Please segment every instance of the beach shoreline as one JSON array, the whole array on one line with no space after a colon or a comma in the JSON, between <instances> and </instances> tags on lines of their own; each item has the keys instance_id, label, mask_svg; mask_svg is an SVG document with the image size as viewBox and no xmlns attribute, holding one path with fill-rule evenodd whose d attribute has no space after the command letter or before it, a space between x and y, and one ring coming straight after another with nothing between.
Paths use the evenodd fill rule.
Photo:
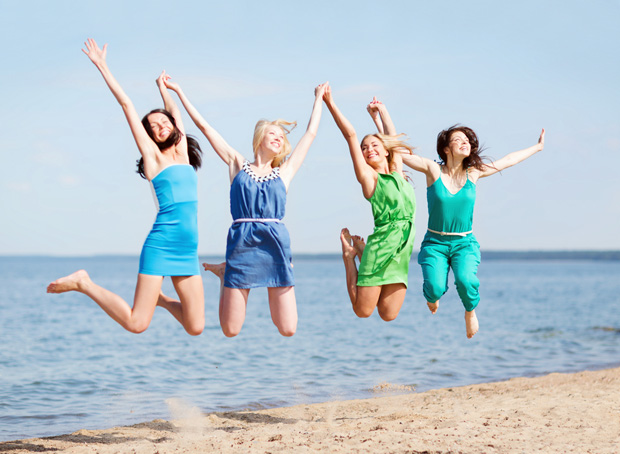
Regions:
<instances>
[{"instance_id":1,"label":"beach shoreline","mask_svg":"<svg viewBox=\"0 0 620 454\"><path fill-rule=\"evenodd\" d=\"M557 373L531 378L515 378L505 381L346 401L335 401L253 411L216 412L205 414L180 402L170 401L172 421L158 420L129 426L98 430L81 430L67 435L0 442L0 452L23 453L50 451L68 453L114 453L249 452L263 453L320 451L339 453L374 452L415 453L523 453L538 452L561 453L620 453L620 368L563 374Z\"/></svg>"}]
</instances>

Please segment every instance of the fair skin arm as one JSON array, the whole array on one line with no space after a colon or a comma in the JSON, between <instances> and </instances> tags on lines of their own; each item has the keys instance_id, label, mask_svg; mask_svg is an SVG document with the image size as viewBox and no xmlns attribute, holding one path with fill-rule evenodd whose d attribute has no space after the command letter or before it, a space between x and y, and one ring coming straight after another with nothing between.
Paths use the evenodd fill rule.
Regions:
<instances>
[{"instance_id":1,"label":"fair skin arm","mask_svg":"<svg viewBox=\"0 0 620 454\"><path fill-rule=\"evenodd\" d=\"M359 143L356 132L352 125L344 115L340 112L333 99L329 84L325 89L324 100L337 125L348 144L357 180L361 185L364 196L368 199L374 194L378 177L377 172L369 165L366 162Z\"/></svg>"},{"instance_id":2,"label":"fair skin arm","mask_svg":"<svg viewBox=\"0 0 620 454\"><path fill-rule=\"evenodd\" d=\"M244 160L243 156L228 144L224 139L204 118L192 104L184 93L179 84L171 82L168 78L164 80L166 87L176 92L183 105L193 121L206 137L217 154L229 167L229 173L231 177L231 181L234 176L240 170Z\"/></svg>"},{"instance_id":3,"label":"fair skin arm","mask_svg":"<svg viewBox=\"0 0 620 454\"><path fill-rule=\"evenodd\" d=\"M187 154L187 141L185 135L185 130L180 110L168 90L165 84L166 80L170 79L170 77L164 70L156 80L157 85L164 103L164 107L173 117L179 130L184 136L176 147L176 151L185 155Z\"/></svg>"},{"instance_id":4,"label":"fair skin arm","mask_svg":"<svg viewBox=\"0 0 620 454\"><path fill-rule=\"evenodd\" d=\"M107 45L106 43L101 50L93 39L88 39L85 43L86 50L82 50L99 70L112 93L122 108L130 127L132 133L142 157L144 158L145 170L147 174L157 167L156 157L159 150L157 146L148 135L144 128L132 102L110 71L106 63Z\"/></svg>"},{"instance_id":5,"label":"fair skin arm","mask_svg":"<svg viewBox=\"0 0 620 454\"><path fill-rule=\"evenodd\" d=\"M280 166L280 176L284 183L287 189L294 176L301 166L308 152L310 147L316 136L322 113L322 100L325 90L328 85L327 83L319 85L315 89L315 98L311 115L306 131L290 155L289 159Z\"/></svg>"},{"instance_id":6,"label":"fair skin arm","mask_svg":"<svg viewBox=\"0 0 620 454\"><path fill-rule=\"evenodd\" d=\"M374 96L372 101L368 104L367 109L377 127L378 133L389 135L397 135L397 131L386 106ZM403 162L402 157L403 153L408 154L408 150L404 149L400 151L402 152L394 153L393 162L397 172L403 175L403 171L402 166Z\"/></svg>"},{"instance_id":7,"label":"fair skin arm","mask_svg":"<svg viewBox=\"0 0 620 454\"><path fill-rule=\"evenodd\" d=\"M544 141L545 131L543 128L537 144L528 148L510 153L502 158L488 165L486 165L483 171L471 172L478 177L476 178L481 178L489 176L519 163L534 155L536 153L543 150L544 146Z\"/></svg>"},{"instance_id":8,"label":"fair skin arm","mask_svg":"<svg viewBox=\"0 0 620 454\"><path fill-rule=\"evenodd\" d=\"M373 100L368 104L367 109L377 127L378 132L382 134L391 135L395 135L397 134L395 126L385 105L375 97L373 97Z\"/></svg>"},{"instance_id":9,"label":"fair skin arm","mask_svg":"<svg viewBox=\"0 0 620 454\"><path fill-rule=\"evenodd\" d=\"M416 154L411 154L407 153L405 154L400 154L403 163L412 169L425 174L427 182L427 187L430 186L440 177L441 171L439 164L430 159L422 157Z\"/></svg>"}]
</instances>

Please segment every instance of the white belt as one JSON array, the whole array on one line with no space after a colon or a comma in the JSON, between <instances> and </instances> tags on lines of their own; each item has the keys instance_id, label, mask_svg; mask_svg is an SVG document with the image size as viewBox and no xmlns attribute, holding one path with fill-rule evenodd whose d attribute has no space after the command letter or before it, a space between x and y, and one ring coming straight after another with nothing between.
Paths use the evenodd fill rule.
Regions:
<instances>
[{"instance_id":1,"label":"white belt","mask_svg":"<svg viewBox=\"0 0 620 454\"><path fill-rule=\"evenodd\" d=\"M433 230L429 228L428 231L437 234L444 236L459 236L464 237L469 234L473 232L473 230L471 230L467 232L442 232Z\"/></svg>"},{"instance_id":2,"label":"white belt","mask_svg":"<svg viewBox=\"0 0 620 454\"><path fill-rule=\"evenodd\" d=\"M283 222L279 219L275 218L238 218L233 221L233 225L235 223L254 222L258 222L263 223L270 222L281 223Z\"/></svg>"}]
</instances>

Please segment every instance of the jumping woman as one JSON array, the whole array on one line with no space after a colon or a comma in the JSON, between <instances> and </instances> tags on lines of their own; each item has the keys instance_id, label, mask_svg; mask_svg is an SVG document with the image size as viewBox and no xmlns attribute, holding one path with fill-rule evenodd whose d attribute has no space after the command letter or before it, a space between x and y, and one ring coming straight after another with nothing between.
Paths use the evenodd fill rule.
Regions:
<instances>
[{"instance_id":1,"label":"jumping woman","mask_svg":"<svg viewBox=\"0 0 620 454\"><path fill-rule=\"evenodd\" d=\"M252 163L230 146L212 126L208 123L190 102L178 84L165 81L167 87L176 92L193 121L204 134L217 154L227 164L230 181L230 204L233 221L228 233L226 252L226 262L219 264L202 264L205 268L218 276L221 281L221 291L219 311L222 331L228 337L238 336L245 320L247 304L250 288L267 287L272 320L282 336L292 336L297 331L297 314L292 259L289 234L282 220L285 214L286 196L290 183L302 164L317 132L322 110L322 100L325 84L317 86L311 117L306 131L292 152L287 136L290 127L297 124L280 120L273 121L261 120L255 126L253 141L254 158Z\"/></svg>"},{"instance_id":2,"label":"jumping woman","mask_svg":"<svg viewBox=\"0 0 620 454\"><path fill-rule=\"evenodd\" d=\"M395 320L403 304L408 284L408 272L415 234L414 218L415 214L415 199L413 187L406 180L402 172L401 153L412 153L413 148L404 142L396 135L386 110L375 100L367 107L380 132L365 136L360 144L355 130L335 104L330 87L326 88L324 98L327 106L347 142L356 177L361 186L364 197L371 203L375 227L366 244L360 236L351 236L347 228L340 232L348 293L355 313L360 318L370 317L376 307L381 318L386 321ZM356 256L360 260L359 271L355 262Z\"/></svg>"},{"instance_id":3,"label":"jumping woman","mask_svg":"<svg viewBox=\"0 0 620 454\"><path fill-rule=\"evenodd\" d=\"M164 71L156 81L166 109L156 109L140 119L131 101L109 70L106 62L107 44L101 50L93 39L88 39L84 52L100 71L107 85L121 106L142 157L138 166L138 173L149 181L157 197L158 213L152 229L146 239L141 252L138 278L132 307L121 297L94 283L84 269L52 282L47 289L48 293L80 292L90 297L111 317L130 332L139 333L147 329L158 304L168 309L191 336L202 333L205 324L203 287L197 252L198 237L197 228L197 183L196 170L201 165L201 151L196 140L186 137L180 113L164 84L167 77ZM161 288L164 276L170 276L180 301L162 295ZM114 159L110 153L106 153L102 159Z\"/></svg>"},{"instance_id":4,"label":"jumping woman","mask_svg":"<svg viewBox=\"0 0 620 454\"><path fill-rule=\"evenodd\" d=\"M440 297L448 290L448 272L451 267L454 274L457 292L465 308L466 336L471 339L480 328L475 312L480 299L477 271L480 260L480 246L473 234L473 216L477 184L480 178L487 177L523 161L543 149L545 130L542 130L537 144L525 149L511 153L498 160L484 164L477 136L471 128L455 125L439 133L437 139L437 150L441 163L415 155L403 154L402 159L404 164L426 175L428 208L429 212L428 228L422 244L418 260L423 272L423 292L430 310L435 315Z\"/></svg>"}]
</instances>

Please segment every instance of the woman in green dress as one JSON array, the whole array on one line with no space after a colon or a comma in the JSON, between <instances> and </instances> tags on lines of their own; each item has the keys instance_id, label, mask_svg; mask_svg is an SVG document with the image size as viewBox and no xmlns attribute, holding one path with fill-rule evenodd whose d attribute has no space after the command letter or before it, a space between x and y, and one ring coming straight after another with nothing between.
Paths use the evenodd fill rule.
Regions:
<instances>
[{"instance_id":1,"label":"woman in green dress","mask_svg":"<svg viewBox=\"0 0 620 454\"><path fill-rule=\"evenodd\" d=\"M415 232L414 220L415 210L415 198L413 188L403 176L401 152L412 153L413 148L401 140L401 136L394 135L393 125L383 105L375 100L367 107L380 132L365 136L360 145L355 129L336 106L329 85L324 94L325 102L348 144L357 180L361 184L364 197L371 203L375 226L366 244L360 236L351 236L347 228L340 231L348 292L356 315L362 318L369 317L377 306L380 317L386 321L395 320L402 306L407 291L409 262L411 257ZM360 259L359 271L356 266L355 257Z\"/></svg>"}]
</instances>

